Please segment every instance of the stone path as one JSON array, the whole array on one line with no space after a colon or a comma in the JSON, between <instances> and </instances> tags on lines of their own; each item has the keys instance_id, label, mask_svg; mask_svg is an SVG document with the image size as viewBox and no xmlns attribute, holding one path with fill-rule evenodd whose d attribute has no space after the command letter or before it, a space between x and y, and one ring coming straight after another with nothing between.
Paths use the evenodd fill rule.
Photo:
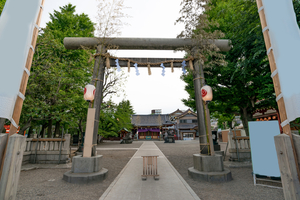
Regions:
<instances>
[{"instance_id":1,"label":"stone path","mask_svg":"<svg viewBox=\"0 0 300 200\"><path fill-rule=\"evenodd\" d=\"M109 187L100 198L100 200L145 200L149 199L166 200L166 199L179 200L185 199L186 200L199 200L198 196L194 192L155 144L154 142L150 141L145 141L131 159L112 183ZM159 180L154 180L154 178L150 177L144 182L141 178L142 172L143 160L141 156L154 156L158 154L158 168Z\"/></svg>"}]
</instances>

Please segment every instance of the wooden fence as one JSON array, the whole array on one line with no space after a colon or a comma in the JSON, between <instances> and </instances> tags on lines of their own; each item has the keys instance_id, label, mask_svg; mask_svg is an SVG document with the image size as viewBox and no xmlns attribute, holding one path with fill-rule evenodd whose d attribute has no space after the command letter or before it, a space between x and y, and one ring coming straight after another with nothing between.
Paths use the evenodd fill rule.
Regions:
<instances>
[{"instance_id":1,"label":"wooden fence","mask_svg":"<svg viewBox=\"0 0 300 200\"><path fill-rule=\"evenodd\" d=\"M25 150L23 156L23 164L30 163L34 163L53 164L58 163L59 159L61 164L62 163L66 163L69 161L70 147L70 134L65 134L64 138L63 139L59 138L27 138L26 141L26 145Z\"/></svg>"}]
</instances>

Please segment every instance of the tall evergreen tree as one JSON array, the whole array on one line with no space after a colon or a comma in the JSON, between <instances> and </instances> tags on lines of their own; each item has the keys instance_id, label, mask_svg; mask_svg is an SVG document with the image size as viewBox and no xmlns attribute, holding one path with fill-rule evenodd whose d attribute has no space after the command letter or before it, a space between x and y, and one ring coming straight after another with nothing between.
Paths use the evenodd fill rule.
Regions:
<instances>
[{"instance_id":1,"label":"tall evergreen tree","mask_svg":"<svg viewBox=\"0 0 300 200\"><path fill-rule=\"evenodd\" d=\"M248 122L252 120L252 116L256 109L273 107L277 108L274 89L269 66L260 22L256 3L251 0L239 1L241 0L212 0L206 2L209 7L203 14L208 16L208 19L217 23L217 25L212 25L208 31L213 31L217 30L222 31L225 35L224 39L230 39L232 47L230 51L225 53L227 65L220 65L216 64L209 68L204 69L205 73L206 83L212 87L214 92L214 103L209 105L212 111L218 111L222 113L229 113L233 114L237 111L241 116L247 135L249 135ZM193 108L194 102L194 97L190 94L190 98L183 101L186 105ZM299 21L299 10L300 6L298 1L293 1L295 10L297 17L297 21ZM187 89L193 88L193 82L187 77L182 77L188 84ZM207 57L208 61L216 59L212 56Z\"/></svg>"},{"instance_id":2,"label":"tall evergreen tree","mask_svg":"<svg viewBox=\"0 0 300 200\"><path fill-rule=\"evenodd\" d=\"M129 100L123 100L117 105L116 105L111 102L107 102L109 103L103 107L106 108L101 110L100 119L101 123L99 125L99 129L100 135L106 138L110 137L114 137L118 136L118 132L122 129L124 128L128 130L130 130L133 128L131 122L131 115L135 113L134 112L133 108Z\"/></svg>"},{"instance_id":3,"label":"tall evergreen tree","mask_svg":"<svg viewBox=\"0 0 300 200\"><path fill-rule=\"evenodd\" d=\"M93 63L88 63L90 52L79 50L65 50L63 43L64 37L92 37L94 29L93 24L86 14L75 14L75 6L69 4L60 8L60 11L54 11L54 14L50 14L51 21L47 23L47 26L40 33L37 43L31 71L31 76L29 80L21 120L24 129L31 125L31 121L37 121L45 127L48 126L48 138L52 133L52 125L56 125L56 132L60 129L60 124L74 126L85 118L87 106L82 97L83 87L90 81L93 67Z\"/></svg>"}]
</instances>

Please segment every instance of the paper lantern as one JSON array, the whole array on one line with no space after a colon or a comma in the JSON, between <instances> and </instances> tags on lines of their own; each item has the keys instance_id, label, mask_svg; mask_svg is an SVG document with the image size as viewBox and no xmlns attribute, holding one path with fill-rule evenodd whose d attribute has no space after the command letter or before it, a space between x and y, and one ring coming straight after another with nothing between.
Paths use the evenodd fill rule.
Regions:
<instances>
[{"instance_id":1,"label":"paper lantern","mask_svg":"<svg viewBox=\"0 0 300 200\"><path fill-rule=\"evenodd\" d=\"M203 101L208 102L210 102L212 100L213 96L212 90L210 86L206 85L201 88L201 93Z\"/></svg>"},{"instance_id":2,"label":"paper lantern","mask_svg":"<svg viewBox=\"0 0 300 200\"><path fill-rule=\"evenodd\" d=\"M89 102L94 100L95 93L95 89L96 89L94 85L89 84L85 86L84 91L84 98L86 101L90 101Z\"/></svg>"}]
</instances>

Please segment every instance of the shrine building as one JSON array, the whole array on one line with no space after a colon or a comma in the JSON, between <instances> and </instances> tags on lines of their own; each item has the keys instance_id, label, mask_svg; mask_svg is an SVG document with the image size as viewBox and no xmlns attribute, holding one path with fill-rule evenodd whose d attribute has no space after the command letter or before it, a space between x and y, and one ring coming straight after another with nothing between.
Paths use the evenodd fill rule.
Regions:
<instances>
[{"instance_id":1,"label":"shrine building","mask_svg":"<svg viewBox=\"0 0 300 200\"><path fill-rule=\"evenodd\" d=\"M174 125L175 124L170 121L170 118L168 114L154 114L150 115L132 115L132 118L131 123L134 125L133 132L138 134L138 139L152 140L152 139L156 140L160 140L160 135L163 131L163 127L169 127Z\"/></svg>"}]
</instances>

